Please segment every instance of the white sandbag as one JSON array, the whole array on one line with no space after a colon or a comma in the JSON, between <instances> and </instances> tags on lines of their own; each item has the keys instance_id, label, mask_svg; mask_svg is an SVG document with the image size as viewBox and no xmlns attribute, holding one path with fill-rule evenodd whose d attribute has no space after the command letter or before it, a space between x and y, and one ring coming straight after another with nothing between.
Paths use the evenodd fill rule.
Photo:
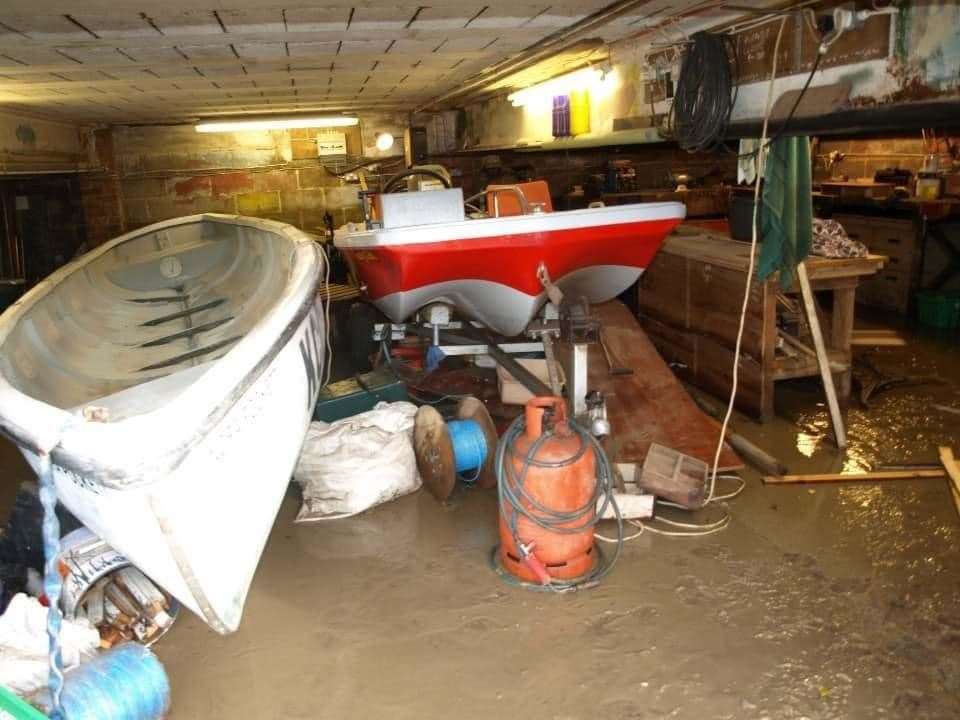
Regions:
<instances>
[{"instance_id":1,"label":"white sandbag","mask_svg":"<svg viewBox=\"0 0 960 720\"><path fill-rule=\"evenodd\" d=\"M293 479L302 485L304 503L295 521L300 522L348 517L416 490L421 486L412 441L416 405L405 402L380 402L372 410L330 424L317 421L310 423Z\"/></svg>"},{"instance_id":2,"label":"white sandbag","mask_svg":"<svg viewBox=\"0 0 960 720\"><path fill-rule=\"evenodd\" d=\"M46 685L49 671L48 640L46 631L47 611L36 598L21 593L14 595L0 620L0 683L21 696L26 696ZM95 655L99 647L100 639L99 632L85 619L72 620L64 619L61 627L60 642L64 665L68 669Z\"/></svg>"}]
</instances>

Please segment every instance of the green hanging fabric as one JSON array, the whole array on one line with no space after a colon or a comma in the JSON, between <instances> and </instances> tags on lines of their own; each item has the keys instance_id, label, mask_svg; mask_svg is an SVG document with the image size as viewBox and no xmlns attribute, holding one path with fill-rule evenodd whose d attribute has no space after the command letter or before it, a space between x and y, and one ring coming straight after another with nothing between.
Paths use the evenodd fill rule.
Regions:
<instances>
[{"instance_id":1,"label":"green hanging fabric","mask_svg":"<svg viewBox=\"0 0 960 720\"><path fill-rule=\"evenodd\" d=\"M779 138L771 144L765 167L761 209L761 228L762 238L757 275L760 280L765 280L776 272L780 272L780 285L787 289L793 284L796 266L809 254L812 235L812 194L809 140L806 136Z\"/></svg>"}]
</instances>

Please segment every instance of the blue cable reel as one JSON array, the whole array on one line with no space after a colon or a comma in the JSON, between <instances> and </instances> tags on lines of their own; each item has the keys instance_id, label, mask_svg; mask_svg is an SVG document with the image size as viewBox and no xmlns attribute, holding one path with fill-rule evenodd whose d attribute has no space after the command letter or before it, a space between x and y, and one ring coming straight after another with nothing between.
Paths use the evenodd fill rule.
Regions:
<instances>
[{"instance_id":1,"label":"blue cable reel","mask_svg":"<svg viewBox=\"0 0 960 720\"><path fill-rule=\"evenodd\" d=\"M435 408L427 405L420 407L415 417L414 438L414 448L420 475L428 491L440 501L448 500L459 478L465 484L485 488L495 487L496 481L493 464L498 438L495 426L485 406L475 397L466 397L458 403L454 418L447 422Z\"/></svg>"}]
</instances>

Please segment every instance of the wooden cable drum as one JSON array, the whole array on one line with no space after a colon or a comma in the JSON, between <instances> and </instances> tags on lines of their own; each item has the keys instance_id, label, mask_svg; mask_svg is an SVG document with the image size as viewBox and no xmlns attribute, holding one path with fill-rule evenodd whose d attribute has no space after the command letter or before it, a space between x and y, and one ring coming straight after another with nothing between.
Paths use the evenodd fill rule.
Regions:
<instances>
[{"instance_id":1,"label":"wooden cable drum","mask_svg":"<svg viewBox=\"0 0 960 720\"><path fill-rule=\"evenodd\" d=\"M416 414L414 432L414 449L419 472L426 488L437 500L444 501L449 498L455 488L458 475L458 455L462 455L463 448L458 446L448 424L433 406L421 406ZM476 398L468 397L459 401L455 414L455 421L465 421L474 441L480 440L485 447L479 454L482 458L482 463L472 468L472 476L462 475L464 480L481 488L495 487L494 459L498 438L495 426L485 406Z\"/></svg>"}]
</instances>

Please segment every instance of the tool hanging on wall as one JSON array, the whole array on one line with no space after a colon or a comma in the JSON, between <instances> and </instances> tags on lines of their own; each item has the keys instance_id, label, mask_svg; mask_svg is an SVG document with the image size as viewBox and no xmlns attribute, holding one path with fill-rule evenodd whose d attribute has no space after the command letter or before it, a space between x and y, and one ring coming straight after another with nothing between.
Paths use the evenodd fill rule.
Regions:
<instances>
[{"instance_id":1,"label":"tool hanging on wall","mask_svg":"<svg viewBox=\"0 0 960 720\"><path fill-rule=\"evenodd\" d=\"M467 484L483 488L493 487L496 482L494 471L494 451L497 445L498 435L492 419L483 403L476 398L468 397L459 402L453 419L447 422L434 407L427 405L420 407L415 417L414 436L414 449L419 472L426 488L440 502L449 498L459 478Z\"/></svg>"}]
</instances>

